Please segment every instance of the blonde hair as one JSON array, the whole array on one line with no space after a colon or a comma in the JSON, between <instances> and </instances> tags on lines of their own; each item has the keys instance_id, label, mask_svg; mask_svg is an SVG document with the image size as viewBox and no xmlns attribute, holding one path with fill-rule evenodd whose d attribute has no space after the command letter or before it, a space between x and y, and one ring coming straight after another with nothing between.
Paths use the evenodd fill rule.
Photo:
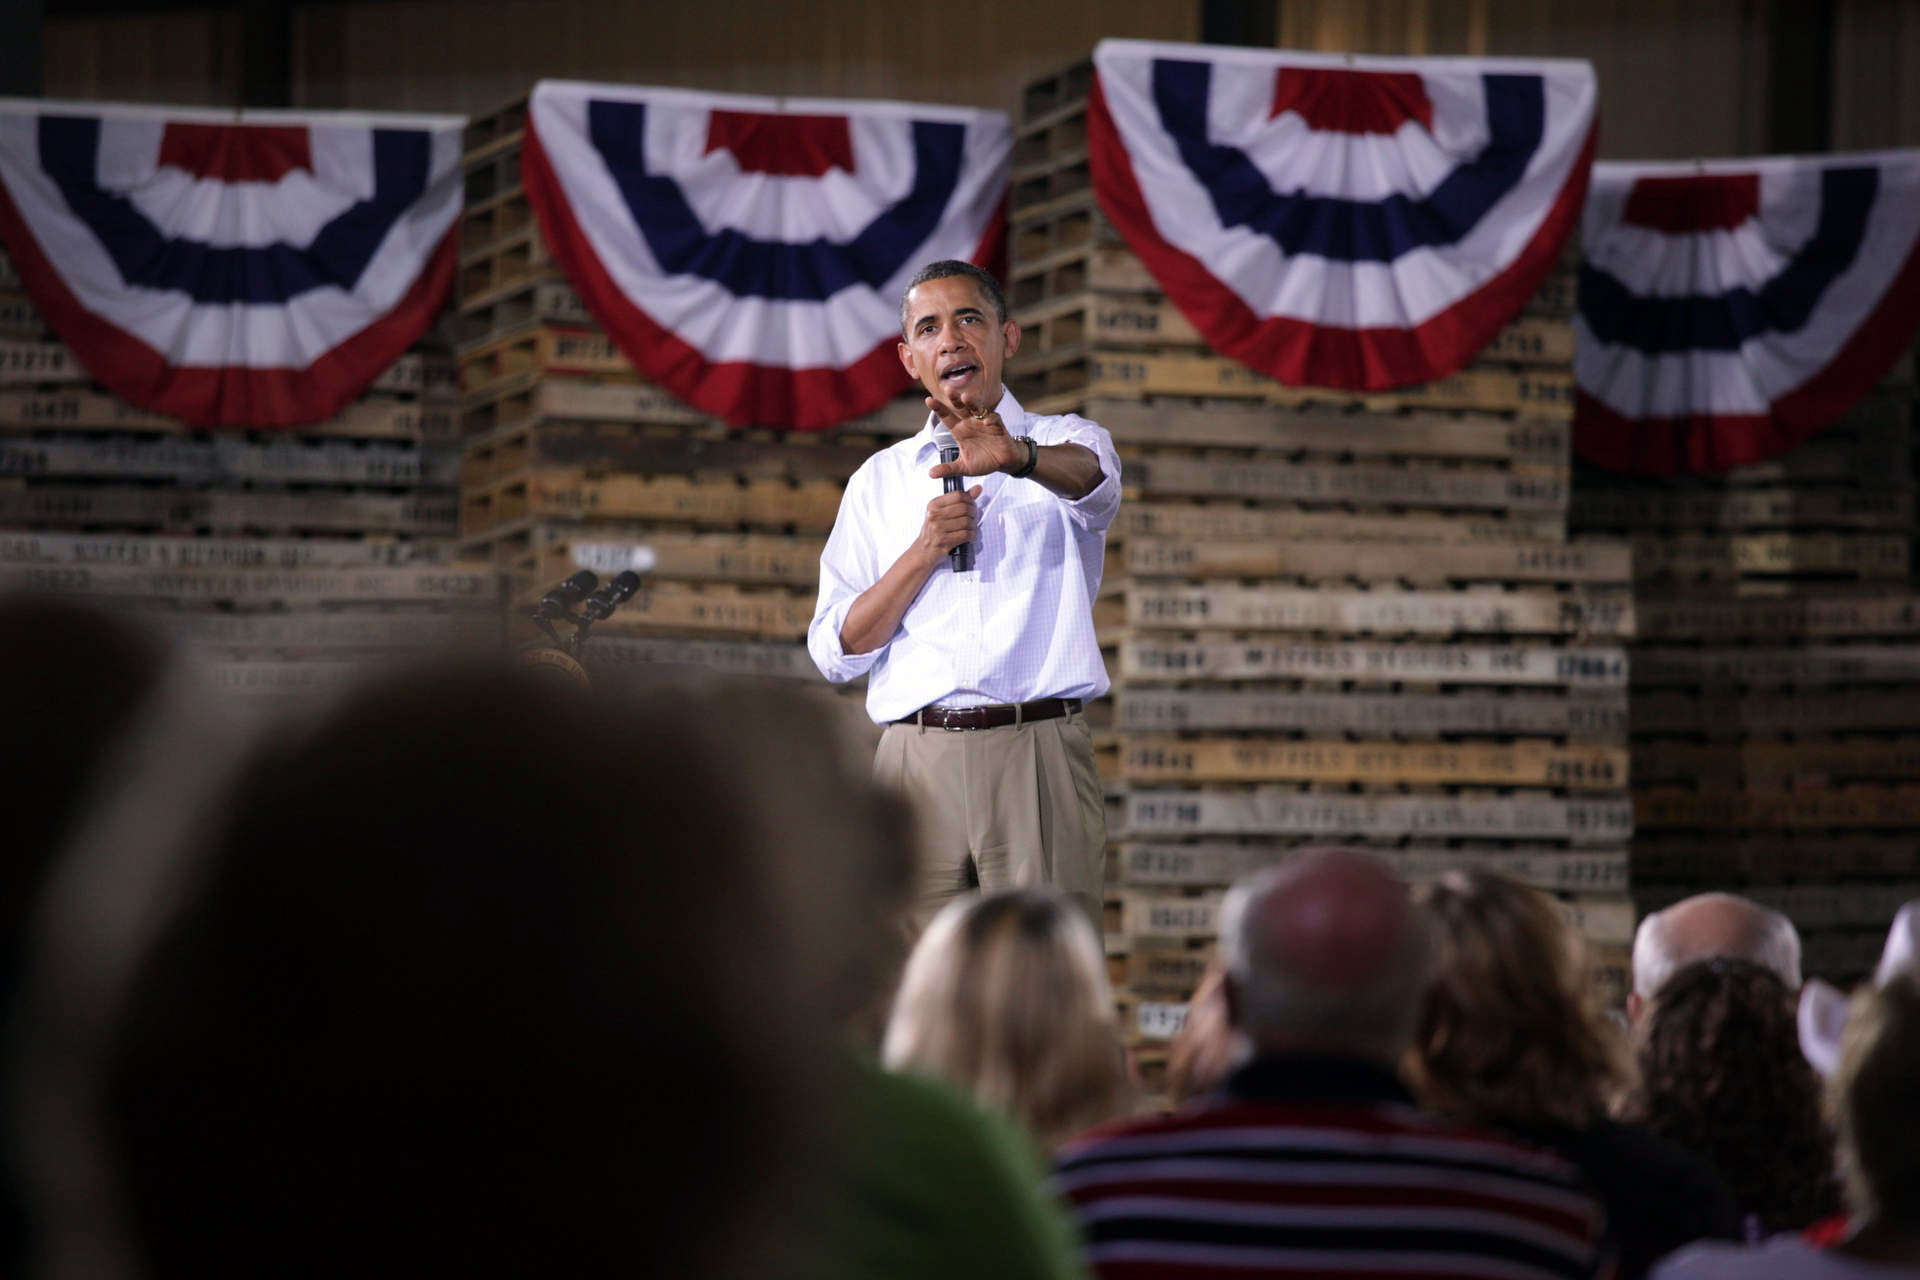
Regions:
<instances>
[{"instance_id":1,"label":"blonde hair","mask_svg":"<svg viewBox=\"0 0 1920 1280\"><path fill-rule=\"evenodd\" d=\"M953 1082L985 1107L1016 1118L1044 1148L1128 1110L1130 1093L1103 952L1090 923L1073 900L1056 893L1019 890L962 899L945 907L929 926L908 960L884 1040L883 1061L890 1068L916 1071Z\"/></svg>"},{"instance_id":2,"label":"blonde hair","mask_svg":"<svg viewBox=\"0 0 1920 1280\"><path fill-rule=\"evenodd\" d=\"M1440 927L1442 957L1411 1069L1419 1092L1432 1108L1481 1121L1527 1127L1556 1124L1584 1128L1605 1111L1611 1096L1631 1079L1629 1048L1604 1014L1584 943L1546 894L1492 872L1455 870L1416 890L1416 900Z\"/></svg>"},{"instance_id":3,"label":"blonde hair","mask_svg":"<svg viewBox=\"0 0 1920 1280\"><path fill-rule=\"evenodd\" d=\"M1867 986L1854 996L1843 1036L1840 1065L1829 1085L1829 1099L1836 1123L1838 1163L1848 1208L1857 1221L1898 1225L1910 1234L1920 1219L1920 1093L1913 1087L1920 1074L1920 974L1896 971L1881 986Z\"/></svg>"}]
</instances>

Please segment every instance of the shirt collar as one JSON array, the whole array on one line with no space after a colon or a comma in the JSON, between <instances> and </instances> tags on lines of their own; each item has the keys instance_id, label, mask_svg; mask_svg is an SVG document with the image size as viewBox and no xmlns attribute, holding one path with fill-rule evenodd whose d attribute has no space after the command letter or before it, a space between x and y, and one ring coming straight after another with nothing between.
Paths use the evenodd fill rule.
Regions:
<instances>
[{"instance_id":1,"label":"shirt collar","mask_svg":"<svg viewBox=\"0 0 1920 1280\"><path fill-rule=\"evenodd\" d=\"M1222 1087L1227 1095L1236 1099L1277 1102L1344 1103L1413 1103L1412 1096L1395 1072L1385 1065L1365 1059L1331 1055L1295 1054L1257 1057L1235 1070Z\"/></svg>"},{"instance_id":2,"label":"shirt collar","mask_svg":"<svg viewBox=\"0 0 1920 1280\"><path fill-rule=\"evenodd\" d=\"M1025 432L1029 418L1026 411L1008 389L1003 386L1002 394L994 409L1001 418L1009 434L1017 437ZM925 424L919 433L911 438L915 444L915 457L919 458L934 449L933 431L938 419L929 411Z\"/></svg>"}]
</instances>

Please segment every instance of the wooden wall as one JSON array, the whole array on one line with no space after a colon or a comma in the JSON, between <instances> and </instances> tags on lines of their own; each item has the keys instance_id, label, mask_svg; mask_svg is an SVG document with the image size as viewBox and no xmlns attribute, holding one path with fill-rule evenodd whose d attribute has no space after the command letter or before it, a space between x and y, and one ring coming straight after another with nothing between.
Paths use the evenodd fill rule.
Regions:
<instances>
[{"instance_id":1,"label":"wooden wall","mask_svg":"<svg viewBox=\"0 0 1920 1280\"><path fill-rule=\"evenodd\" d=\"M1194 40L1201 31L1201 0L978 0L954 12L885 0L534 0L362 0L295 7L294 103L325 108L487 111L546 75L676 85L775 95L894 98L1013 108L1020 84L1090 48L1101 35ZM1274 4L1274 30L1284 47L1335 51L1583 57L1593 60L1602 84L1602 156L1652 158L1754 154L1769 151L1769 34L1778 6L1817 0L1247 0ZM239 72L237 19L207 13L50 19L46 25L47 93L54 96L226 104L237 100ZM1832 0L1834 42L1830 130L1835 148L1920 144L1920 0Z\"/></svg>"},{"instance_id":2,"label":"wooden wall","mask_svg":"<svg viewBox=\"0 0 1920 1280\"><path fill-rule=\"evenodd\" d=\"M1022 84L1089 49L1102 34L1189 41L1199 34L1199 0L978 0L960 7L903 4L896 0L837 0L817 5L788 0L624 0L379 0L367 3L302 7L297 99L320 107L488 110L543 76L615 80L774 95L902 99L1006 108L1016 103Z\"/></svg>"}]
</instances>

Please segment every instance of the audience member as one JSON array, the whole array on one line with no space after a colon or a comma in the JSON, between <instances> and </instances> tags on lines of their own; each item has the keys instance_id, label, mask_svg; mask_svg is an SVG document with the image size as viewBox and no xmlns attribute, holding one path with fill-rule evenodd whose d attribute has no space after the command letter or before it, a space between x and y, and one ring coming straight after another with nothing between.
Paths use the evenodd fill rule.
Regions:
<instances>
[{"instance_id":1,"label":"audience member","mask_svg":"<svg viewBox=\"0 0 1920 1280\"><path fill-rule=\"evenodd\" d=\"M1180 1031L1174 1036L1168 1051L1167 1099L1176 1106L1212 1092L1225 1082L1233 1067L1235 1047L1225 999L1225 964L1217 955L1208 965L1188 1003L1188 1013Z\"/></svg>"},{"instance_id":2,"label":"audience member","mask_svg":"<svg viewBox=\"0 0 1920 1280\"><path fill-rule=\"evenodd\" d=\"M1639 1080L1622 1109L1622 1118L1682 1147L1717 1171L1759 1233L1800 1230L1838 1208L1838 1191L1833 1175L1832 1138L1821 1116L1818 1079L1798 1046L1793 994L1774 971L1751 962L1723 957L1684 966L1659 987L1637 1027Z\"/></svg>"},{"instance_id":3,"label":"audience member","mask_svg":"<svg viewBox=\"0 0 1920 1280\"><path fill-rule=\"evenodd\" d=\"M850 860L843 892L856 925L870 940L851 949L854 964L836 1002L848 1036L805 1163L807 1177L794 1194L794 1234L765 1272L792 1280L891 1280L905 1275L933 1280L991 1276L1020 1280L1070 1280L1081 1275L1077 1242L1059 1206L1043 1185L1044 1172L1030 1141L1011 1121L986 1113L940 1081L883 1070L874 1056L906 953L915 881L912 837L904 803L891 792L882 797L888 833L877 847ZM871 793L864 716L853 722L841 713L854 754L845 754L848 778L806 787L820 804L850 792Z\"/></svg>"},{"instance_id":4,"label":"audience member","mask_svg":"<svg viewBox=\"0 0 1920 1280\"><path fill-rule=\"evenodd\" d=\"M29 921L51 863L78 821L87 796L100 787L118 744L162 685L171 660L167 648L156 636L128 619L70 599L17 592L0 599L0 812L7 814L7 846L0 853L0 1017L10 1017L26 956ZM0 1164L0 1275L19 1274L24 1266L27 1226L12 1168ZM11 1027L0 1025L0 1061L12 1061ZM12 1124L0 1123L0 1148L13 1151Z\"/></svg>"},{"instance_id":5,"label":"audience member","mask_svg":"<svg viewBox=\"0 0 1920 1280\"><path fill-rule=\"evenodd\" d=\"M163 642L130 620L69 599L20 594L0 598L0 758L8 762L0 775L0 806L8 815L8 845L0 865L0 981L9 997L29 912L45 870L71 829L82 799L96 781L101 762L160 682L169 658Z\"/></svg>"},{"instance_id":6,"label":"audience member","mask_svg":"<svg viewBox=\"0 0 1920 1280\"><path fill-rule=\"evenodd\" d=\"M1856 994L1846 1025L1841 1055L1830 1093L1837 1124L1839 1159L1851 1223L1850 1232L1831 1248L1820 1249L1798 1236L1780 1235L1752 1249L1700 1245L1677 1254L1656 1271L1661 1280L1718 1280L1722 1277L1766 1276L1790 1280L1865 1280L1920 1275L1920 1087L1920 974L1905 968Z\"/></svg>"},{"instance_id":7,"label":"audience member","mask_svg":"<svg viewBox=\"0 0 1920 1280\"><path fill-rule=\"evenodd\" d=\"M1578 1165L1604 1198L1618 1244L1621 1276L1641 1277L1656 1259L1697 1238L1741 1239L1741 1218L1728 1191L1712 1171L1664 1141L1607 1119L1606 1109L1630 1077L1629 1051L1600 1005L1584 943L1546 894L1491 872L1454 871L1415 892L1439 928L1441 961L1413 1062L1415 1093L1434 1110L1510 1131L1558 1151Z\"/></svg>"},{"instance_id":8,"label":"audience member","mask_svg":"<svg viewBox=\"0 0 1920 1280\"><path fill-rule=\"evenodd\" d=\"M830 1065L821 1026L844 1013L865 934L848 869L875 864L882 831L867 791L839 789L810 708L767 689L656 687L630 698L567 688L523 674L452 662L375 681L305 728L290 726L252 750L210 832L171 848L143 847L126 800L75 847L49 897L45 974L35 976L27 1115L100 1117L98 1151L65 1126L41 1133L37 1171L52 1228L46 1275L636 1274L682 1276L754 1275L783 1230ZM143 883L180 888L143 943L73 931L132 870ZM63 997L76 990L100 996L90 1024ZM86 972L113 954L126 955L124 974ZM172 741L166 757L190 760L200 744Z\"/></svg>"},{"instance_id":9,"label":"audience member","mask_svg":"<svg viewBox=\"0 0 1920 1280\"><path fill-rule=\"evenodd\" d=\"M940 910L909 958L885 1038L882 1061L891 1069L913 1071L951 1082L983 1106L1018 1121L1043 1149L1127 1111L1131 1098L1102 947L1083 910L1059 892L1011 890L959 899Z\"/></svg>"},{"instance_id":10,"label":"audience member","mask_svg":"<svg viewBox=\"0 0 1920 1280\"><path fill-rule=\"evenodd\" d=\"M1836 1070L1849 1004L1847 995L1823 980L1814 977L1803 986L1798 1003L1797 1020L1800 1044L1810 1063L1824 1077L1831 1077ZM1920 958L1920 898L1903 904L1893 920L1872 980L1882 985L1895 975L1912 969Z\"/></svg>"},{"instance_id":11,"label":"audience member","mask_svg":"<svg viewBox=\"0 0 1920 1280\"><path fill-rule=\"evenodd\" d=\"M1676 970L1695 961L1718 957L1743 959L1773 971L1791 992L1801 986L1801 941L1791 921L1784 915L1745 898L1725 893L1702 893L1644 917L1636 932L1632 953L1632 990L1627 999L1628 1021L1638 1024L1647 1001Z\"/></svg>"},{"instance_id":12,"label":"audience member","mask_svg":"<svg viewBox=\"0 0 1920 1280\"><path fill-rule=\"evenodd\" d=\"M1395 1069L1411 1048L1432 972L1432 929L1399 880L1377 860L1351 850L1320 850L1239 883L1223 904L1221 934L1228 1015L1245 1057L1221 1093L1168 1116L1117 1123L1067 1144L1056 1163L1056 1183L1080 1219L1095 1268L1107 1276L1244 1276L1254 1274L1443 1274L1453 1277L1610 1275L1603 1208L1564 1159L1475 1126L1419 1112Z\"/></svg>"}]
</instances>

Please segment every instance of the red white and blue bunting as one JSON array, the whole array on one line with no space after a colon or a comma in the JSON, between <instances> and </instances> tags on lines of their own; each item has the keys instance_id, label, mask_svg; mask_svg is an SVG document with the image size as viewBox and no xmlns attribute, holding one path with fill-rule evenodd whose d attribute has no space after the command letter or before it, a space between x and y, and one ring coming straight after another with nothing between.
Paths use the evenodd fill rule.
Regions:
<instances>
[{"instance_id":1,"label":"red white and blue bunting","mask_svg":"<svg viewBox=\"0 0 1920 1280\"><path fill-rule=\"evenodd\" d=\"M593 314L639 370L686 401L729 422L821 429L877 408L909 385L897 356L900 296L910 275L929 261L954 257L992 267L1003 254L1012 129L1003 113L890 103L777 100L675 90L545 81L533 93L523 157L524 182L549 246Z\"/></svg>"},{"instance_id":2,"label":"red white and blue bunting","mask_svg":"<svg viewBox=\"0 0 1920 1280\"><path fill-rule=\"evenodd\" d=\"M35 306L99 381L141 407L201 426L273 427L320 421L336 414L431 326L445 305L456 268L462 119L274 112L243 113L13 100L0 103L0 236Z\"/></svg>"},{"instance_id":3,"label":"red white and blue bunting","mask_svg":"<svg viewBox=\"0 0 1920 1280\"><path fill-rule=\"evenodd\" d=\"M1549 273L1577 220L1594 145L1596 89L1592 67L1585 62L1353 57L1112 40L1098 45L1088 127L1093 182L1103 209L1164 289L1214 348L1288 384L1377 390L1435 380L1462 368L1521 308Z\"/></svg>"},{"instance_id":4,"label":"red white and blue bunting","mask_svg":"<svg viewBox=\"0 0 1920 1280\"><path fill-rule=\"evenodd\" d=\"M1616 470L1656 474L1718 470L1775 457L1847 412L1913 342L1920 315L1920 151L1720 161L1702 164L1596 164L1584 225L1585 254L1576 324L1576 448L1586 459Z\"/></svg>"}]
</instances>

